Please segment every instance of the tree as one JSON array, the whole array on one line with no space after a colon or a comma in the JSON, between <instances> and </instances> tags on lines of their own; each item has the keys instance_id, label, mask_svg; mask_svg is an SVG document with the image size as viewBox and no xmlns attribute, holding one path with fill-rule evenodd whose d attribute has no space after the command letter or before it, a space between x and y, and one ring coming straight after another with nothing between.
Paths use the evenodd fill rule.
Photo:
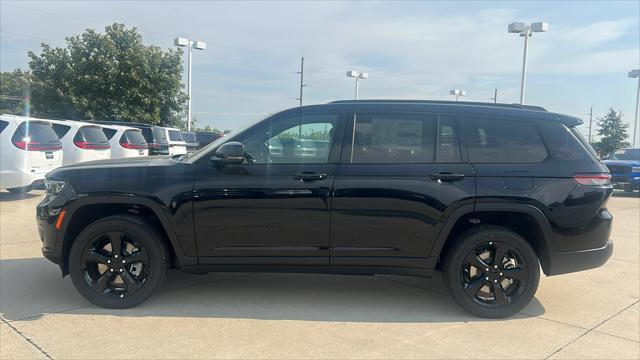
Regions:
<instances>
[{"instance_id":1,"label":"tree","mask_svg":"<svg viewBox=\"0 0 640 360\"><path fill-rule=\"evenodd\" d=\"M0 72L0 113L7 114L24 114L28 109L28 104L24 101L30 97L30 74L18 69L12 72Z\"/></svg>"},{"instance_id":2,"label":"tree","mask_svg":"<svg viewBox=\"0 0 640 360\"><path fill-rule=\"evenodd\" d=\"M132 121L181 127L187 96L182 90L182 50L178 49L163 50L155 46L146 46L136 28L126 28L124 24L115 23L106 27L104 35L88 28L83 34L66 38L67 48L52 48L46 44L41 44L42 52L38 55L29 51L29 65L33 77L32 94L33 111L36 115L74 119Z\"/></svg>"},{"instance_id":3,"label":"tree","mask_svg":"<svg viewBox=\"0 0 640 360\"><path fill-rule=\"evenodd\" d=\"M628 125L622 121L622 112L617 112L612 108L610 108L609 112L603 117L599 119L598 124L599 128L598 133L600 137L600 141L595 144L596 150L601 155L608 155L621 148L627 147L631 145L626 140L628 137L627 131Z\"/></svg>"}]
</instances>

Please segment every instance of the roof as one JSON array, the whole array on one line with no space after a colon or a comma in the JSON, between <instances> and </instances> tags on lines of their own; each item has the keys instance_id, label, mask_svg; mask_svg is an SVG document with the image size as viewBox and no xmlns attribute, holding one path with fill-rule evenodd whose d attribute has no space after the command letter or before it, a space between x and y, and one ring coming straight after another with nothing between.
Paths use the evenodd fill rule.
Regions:
<instances>
[{"instance_id":1,"label":"roof","mask_svg":"<svg viewBox=\"0 0 640 360\"><path fill-rule=\"evenodd\" d=\"M388 99L368 99L364 100L338 100L329 103L351 103L355 104L362 103L400 103L423 104L436 104L462 106L483 106L498 107L533 110L542 111L547 111L546 109L540 106L531 105L513 104L497 103L458 101L434 100L410 100Z\"/></svg>"}]
</instances>

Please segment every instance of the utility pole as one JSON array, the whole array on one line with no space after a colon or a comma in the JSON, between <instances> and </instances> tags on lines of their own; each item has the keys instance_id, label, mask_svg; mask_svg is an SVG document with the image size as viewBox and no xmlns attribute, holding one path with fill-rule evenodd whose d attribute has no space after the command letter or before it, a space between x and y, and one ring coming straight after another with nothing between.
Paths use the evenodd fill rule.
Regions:
<instances>
[{"instance_id":1,"label":"utility pole","mask_svg":"<svg viewBox=\"0 0 640 360\"><path fill-rule=\"evenodd\" d=\"M299 99L299 106L303 106L303 95L304 79L304 57L301 57L301 61L300 70L298 73L300 76L300 81L299 96L298 101Z\"/></svg>"},{"instance_id":2,"label":"utility pole","mask_svg":"<svg viewBox=\"0 0 640 360\"><path fill-rule=\"evenodd\" d=\"M494 88L494 96L491 98L489 99L493 100L494 103L497 103L497 93L498 89L496 88Z\"/></svg>"},{"instance_id":3,"label":"utility pole","mask_svg":"<svg viewBox=\"0 0 640 360\"><path fill-rule=\"evenodd\" d=\"M588 142L591 144L592 125L593 109L592 105L590 108L589 119L589 127L588 138Z\"/></svg>"}]
</instances>

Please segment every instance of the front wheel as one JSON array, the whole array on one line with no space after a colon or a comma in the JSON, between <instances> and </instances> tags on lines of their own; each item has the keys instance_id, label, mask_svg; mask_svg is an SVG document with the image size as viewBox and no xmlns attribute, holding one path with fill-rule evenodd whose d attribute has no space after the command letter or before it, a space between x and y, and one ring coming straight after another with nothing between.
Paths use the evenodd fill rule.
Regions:
<instances>
[{"instance_id":1,"label":"front wheel","mask_svg":"<svg viewBox=\"0 0 640 360\"><path fill-rule=\"evenodd\" d=\"M97 221L87 226L76 238L69 253L69 271L73 282L78 291L87 299L98 306L109 308L125 308L132 307L146 300L161 284L169 264L168 251L163 240L156 230L140 219L132 216L111 216Z\"/></svg>"},{"instance_id":2,"label":"front wheel","mask_svg":"<svg viewBox=\"0 0 640 360\"><path fill-rule=\"evenodd\" d=\"M493 226L482 226L467 231L461 234L455 247L446 255L444 267L444 278L455 300L466 310L480 317L493 318L500 318L512 315L520 311L532 300L538 285L540 276L538 260L535 252L527 241L516 233L503 227Z\"/></svg>"}]
</instances>

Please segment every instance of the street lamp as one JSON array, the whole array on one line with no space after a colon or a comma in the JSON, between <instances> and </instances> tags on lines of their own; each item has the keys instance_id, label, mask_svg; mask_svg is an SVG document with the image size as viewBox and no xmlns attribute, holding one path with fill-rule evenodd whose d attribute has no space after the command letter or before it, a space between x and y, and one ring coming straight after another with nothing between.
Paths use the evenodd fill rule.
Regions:
<instances>
[{"instance_id":1,"label":"street lamp","mask_svg":"<svg viewBox=\"0 0 640 360\"><path fill-rule=\"evenodd\" d=\"M355 79L355 100L358 100L359 88L359 79L368 79L368 73L364 72L361 72L353 70L347 72L347 77L354 77Z\"/></svg>"},{"instance_id":2,"label":"street lamp","mask_svg":"<svg viewBox=\"0 0 640 360\"><path fill-rule=\"evenodd\" d=\"M458 101L460 96L464 96L466 95L466 91L455 89L451 90L450 91L450 95L455 95L456 97L456 101Z\"/></svg>"},{"instance_id":3,"label":"street lamp","mask_svg":"<svg viewBox=\"0 0 640 360\"><path fill-rule=\"evenodd\" d=\"M524 103L525 86L526 70L527 60L528 42L528 38L532 36L533 32L547 32L549 27L547 23L543 22L539 22L531 24L527 24L518 22L514 22L508 25L508 33L518 33L522 37L524 37L524 50L521 83L520 104Z\"/></svg>"},{"instance_id":4,"label":"street lamp","mask_svg":"<svg viewBox=\"0 0 640 360\"><path fill-rule=\"evenodd\" d=\"M188 64L187 68L188 73L187 78L187 86L188 102L187 106L188 108L188 112L187 127L190 132L191 129L191 90L191 83L192 75L191 77L192 59L192 49L202 50L206 50L206 42L200 41L192 41L189 39L179 37L174 39L174 45L180 47L188 47Z\"/></svg>"},{"instance_id":5,"label":"street lamp","mask_svg":"<svg viewBox=\"0 0 640 360\"><path fill-rule=\"evenodd\" d=\"M628 73L628 77L633 78L637 78L638 80L636 99L635 118L634 122L633 135L633 146L637 146L636 141L636 136L638 132L638 126L637 128L638 122L639 113L640 93L640 69L637 69L633 70Z\"/></svg>"}]
</instances>

